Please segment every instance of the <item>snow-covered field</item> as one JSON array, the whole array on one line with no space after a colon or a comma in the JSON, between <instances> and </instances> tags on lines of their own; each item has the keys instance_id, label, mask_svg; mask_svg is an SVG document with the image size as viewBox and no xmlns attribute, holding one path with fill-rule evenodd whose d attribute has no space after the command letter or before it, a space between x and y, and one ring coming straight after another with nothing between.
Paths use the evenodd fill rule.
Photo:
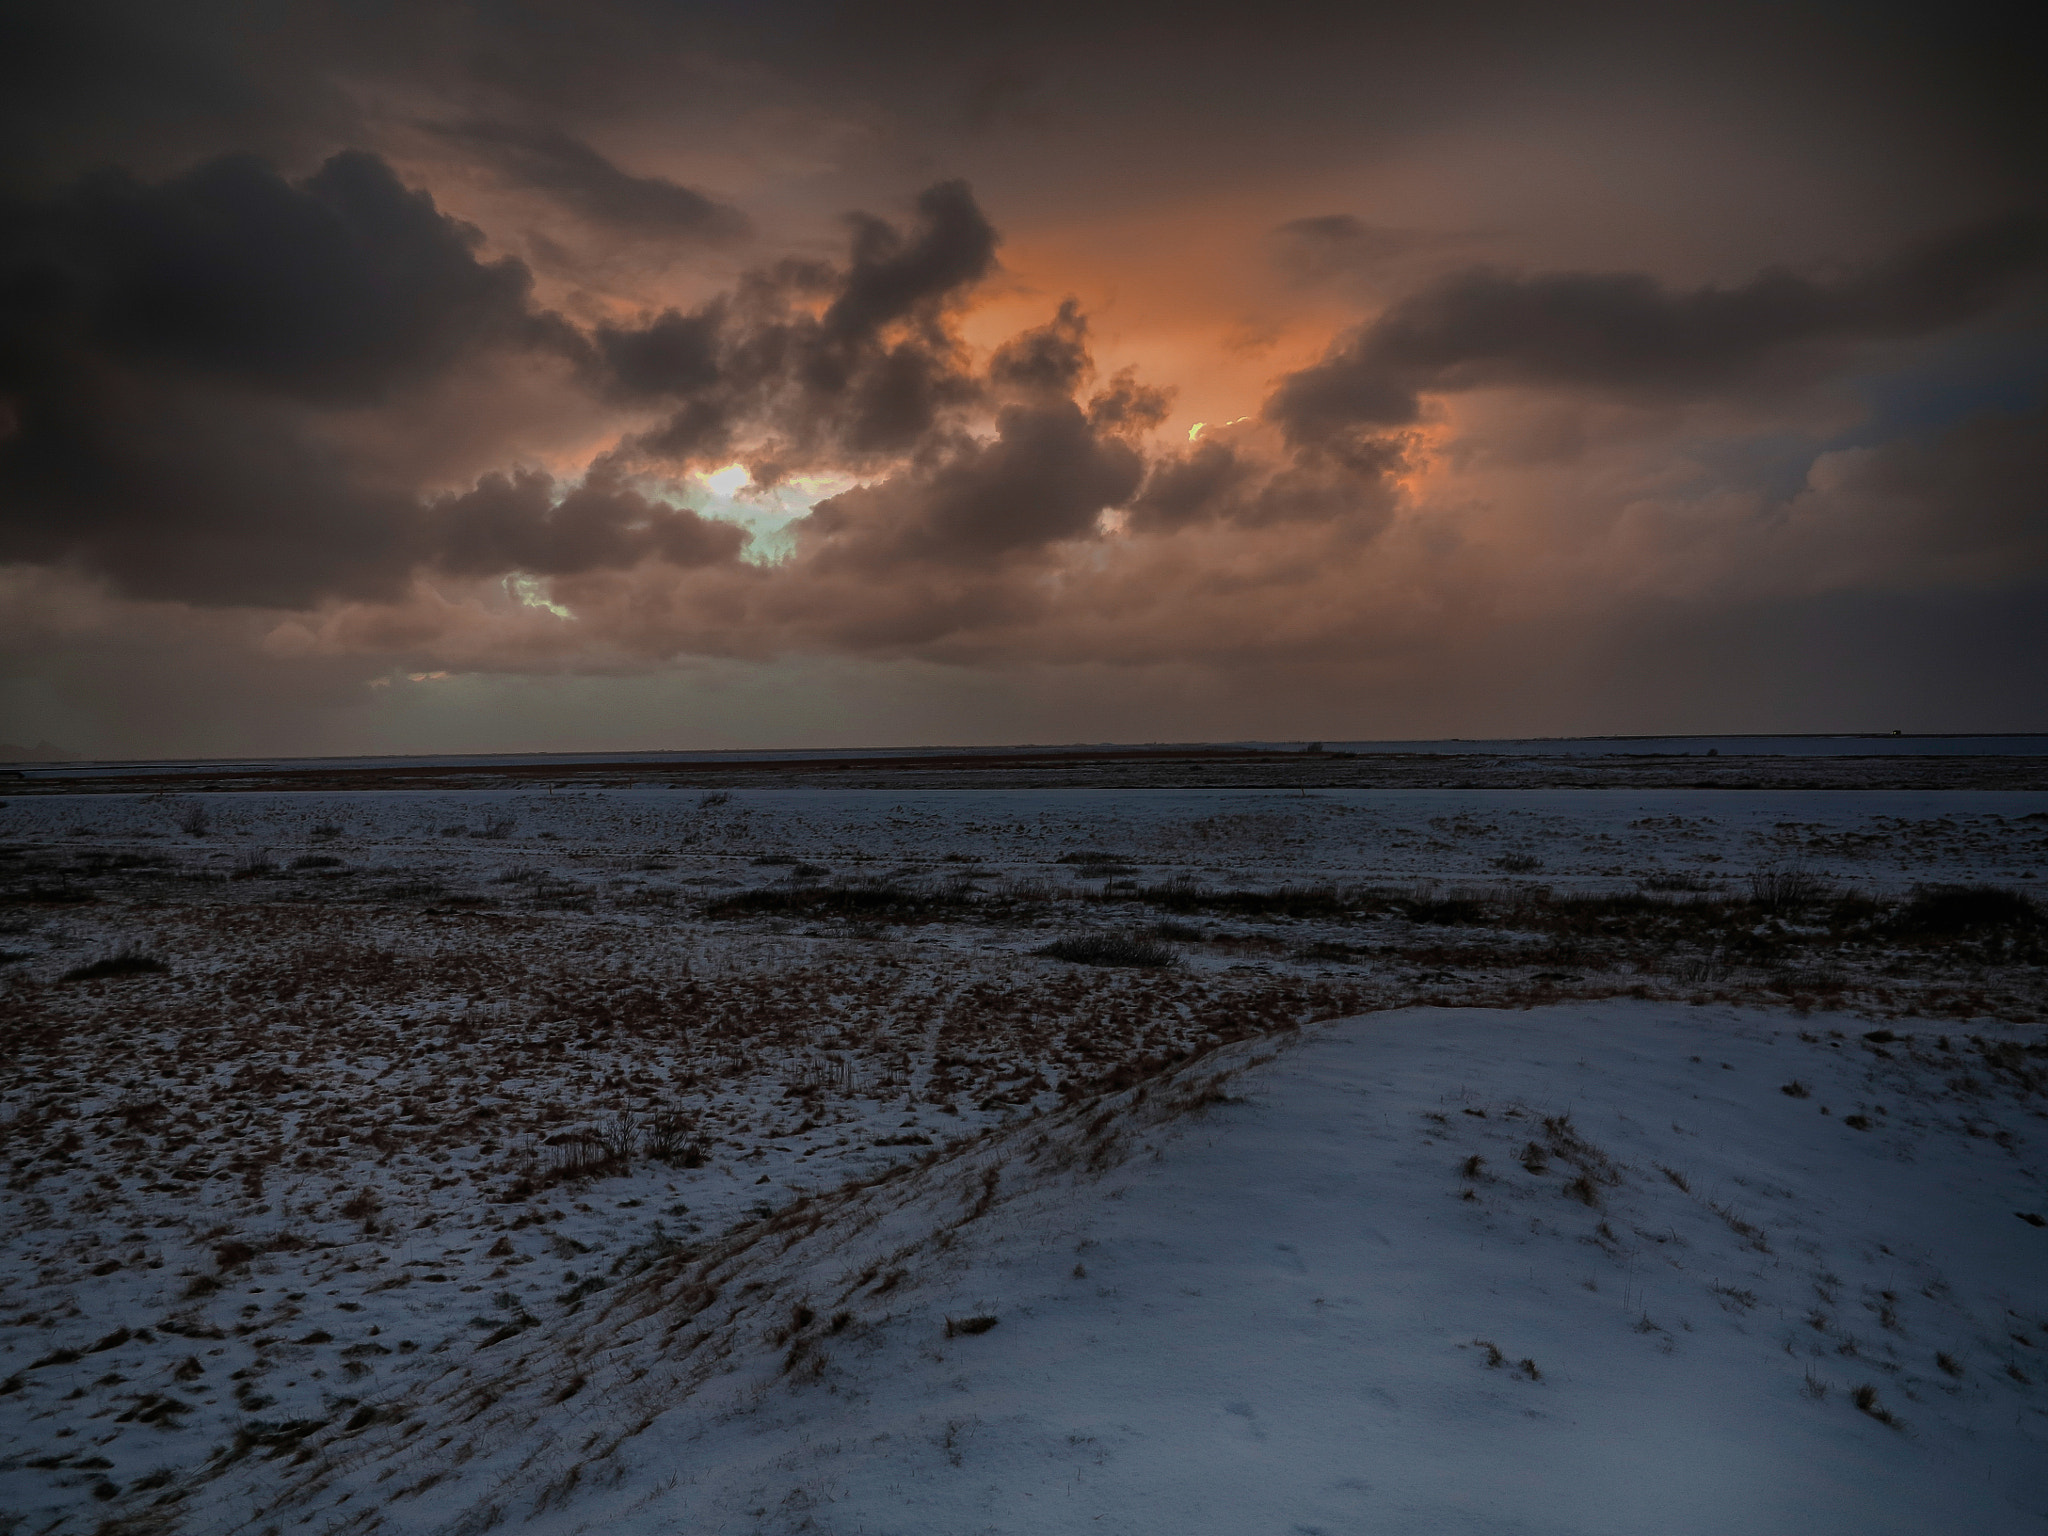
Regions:
<instances>
[{"instance_id":1,"label":"snow-covered field","mask_svg":"<svg viewBox=\"0 0 2048 1536\"><path fill-rule=\"evenodd\" d=\"M0 806L7 1075L1 1084L0 1531L625 1528L652 1531L1622 1531L2047 1529L2048 1227L2042 1172L2044 945L2030 890L2048 852L2048 796L2018 793L1611 791L642 791L48 796ZM1037 951L1062 938L1134 943L1167 966L1075 965ZM1946 905L1930 885L1994 890Z\"/></svg>"},{"instance_id":2,"label":"snow-covered field","mask_svg":"<svg viewBox=\"0 0 2048 1536\"><path fill-rule=\"evenodd\" d=\"M721 1256L648 1276L585 1328L554 1328L516 1367L453 1361L426 1391L425 1422L322 1445L309 1468L235 1474L203 1506L224 1521L276 1501L263 1517L323 1529L480 1529L500 1519L554 1531L1453 1532L2032 1531L2048 1520L2048 1235L2013 1215L2044 1200L2023 1151L1962 1132L1938 1084L1944 1050L1930 1039L1887 1051L1751 1012L1628 1002L1524 1012L1414 1009L1318 1029L1271 1061L1155 1116L1129 1109L1131 1145L1091 1172L1085 1119L994 1136L886 1200L864 1191L828 1205L791 1254ZM1200 1089L1241 1047L1180 1080ZM1843 1125L1857 1109L1881 1116L1867 1132Z\"/></svg>"}]
</instances>

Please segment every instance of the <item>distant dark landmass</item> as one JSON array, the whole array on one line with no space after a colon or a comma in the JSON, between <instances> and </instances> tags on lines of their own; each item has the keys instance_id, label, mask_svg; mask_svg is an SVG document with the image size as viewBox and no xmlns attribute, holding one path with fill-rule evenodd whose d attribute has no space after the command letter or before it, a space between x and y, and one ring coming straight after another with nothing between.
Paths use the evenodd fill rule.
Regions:
<instances>
[{"instance_id":1,"label":"distant dark landmass","mask_svg":"<svg viewBox=\"0 0 2048 1536\"><path fill-rule=\"evenodd\" d=\"M62 764L21 768L15 793L293 790L330 791L520 788L728 789L741 787L930 788L1259 788L1263 789L1582 788L2033 790L2048 788L2048 736L1856 736L1572 738L1472 741L1182 744L545 754Z\"/></svg>"}]
</instances>

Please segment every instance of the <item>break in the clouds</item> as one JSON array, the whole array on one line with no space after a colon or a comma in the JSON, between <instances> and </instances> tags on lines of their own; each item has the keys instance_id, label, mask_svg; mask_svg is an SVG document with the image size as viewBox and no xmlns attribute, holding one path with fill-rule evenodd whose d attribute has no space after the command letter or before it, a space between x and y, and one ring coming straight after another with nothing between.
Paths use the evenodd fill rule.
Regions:
<instances>
[{"instance_id":1,"label":"break in the clouds","mask_svg":"<svg viewBox=\"0 0 2048 1536\"><path fill-rule=\"evenodd\" d=\"M2048 696L2033 620L2048 592L2042 457L2048 245L2032 154L2043 143L2024 41L1993 14L1738 6L1712 19L1627 9L1281 7L1270 15L1063 8L533 6L238 6L100 5L32 16L8 57L20 156L0 181L0 535L10 739L46 735L107 751L204 750L136 704L124 667L149 672L152 698L262 677L233 744L344 748L393 704L392 678L555 678L529 727L536 746L574 737L575 691L740 667L761 685L829 665L844 696L886 699L897 731L947 738L960 689L900 682L913 667L984 679L986 698L1032 697L1012 732L977 714L973 734L1221 735L2032 724ZM417 706L411 745L454 745ZM755 735L814 736L801 712Z\"/></svg>"}]
</instances>

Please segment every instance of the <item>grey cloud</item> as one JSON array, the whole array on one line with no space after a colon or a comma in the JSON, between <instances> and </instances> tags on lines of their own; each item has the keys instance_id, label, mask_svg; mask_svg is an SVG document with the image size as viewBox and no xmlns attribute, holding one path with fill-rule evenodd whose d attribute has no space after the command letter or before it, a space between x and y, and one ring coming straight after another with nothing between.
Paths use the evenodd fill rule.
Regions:
<instances>
[{"instance_id":1,"label":"grey cloud","mask_svg":"<svg viewBox=\"0 0 2048 1536\"><path fill-rule=\"evenodd\" d=\"M87 349L115 358L321 402L365 404L445 367L479 346L559 343L565 334L529 309L530 276L517 261L479 262L476 231L440 213L429 195L405 188L378 157L354 151L336 155L296 185L253 156L226 156L155 186L113 170L90 176L55 197L0 206L0 317L11 362L51 349Z\"/></svg>"},{"instance_id":2,"label":"grey cloud","mask_svg":"<svg viewBox=\"0 0 2048 1536\"><path fill-rule=\"evenodd\" d=\"M10 428L0 442L0 558L85 562L136 595L217 604L303 605L326 595L390 596L415 558L416 499L335 445L334 412L387 407L490 352L581 354L585 344L559 319L530 307L528 274L516 261L479 262L474 231L441 213L428 195L405 188L377 157L351 151L295 184L252 157L227 157L154 185L117 172L100 173L48 197L15 200L0 209L0 396L10 401Z\"/></svg>"},{"instance_id":3,"label":"grey cloud","mask_svg":"<svg viewBox=\"0 0 2048 1536\"><path fill-rule=\"evenodd\" d=\"M392 601L421 567L461 576L491 576L517 571L550 576L629 567L650 559L686 568L731 561L746 544L743 529L653 501L598 474L580 486L563 486L544 474L489 475L468 493L432 501L370 479L311 432L302 415L257 402L191 389L172 397L127 388L111 380L74 419L47 424L25 451L17 442L0 450L0 560L79 564L106 575L128 596L219 606L307 608L331 597Z\"/></svg>"},{"instance_id":4,"label":"grey cloud","mask_svg":"<svg viewBox=\"0 0 2048 1536\"><path fill-rule=\"evenodd\" d=\"M420 565L471 577L517 570L559 576L659 559L685 568L734 559L746 540L740 529L662 506L602 476L569 488L544 475L489 476L469 493L427 504L340 446L337 412L387 407L490 351L558 354L612 375L627 392L685 389L716 375L708 349L716 320L665 314L635 334L600 330L592 344L530 303L527 273L516 261L479 262L475 236L369 154L344 153L296 184L249 157L218 160L157 185L106 172L50 198L10 204L0 240L0 393L11 409L0 451L0 559L83 563L135 596L221 605L306 607L326 597L392 599Z\"/></svg>"},{"instance_id":5,"label":"grey cloud","mask_svg":"<svg viewBox=\"0 0 2048 1536\"><path fill-rule=\"evenodd\" d=\"M600 329L596 339L610 388L629 396L679 400L671 420L633 439L625 453L682 464L728 454L748 431L759 440L757 480L831 459L860 461L908 452L941 426L948 410L978 402L983 388L968 372L963 348L948 326L948 311L993 269L998 236L963 182L928 187L917 199L918 220L908 233L868 214L853 217L850 255L845 267L787 260L750 273L731 296L686 317L671 310L640 326Z\"/></svg>"},{"instance_id":6,"label":"grey cloud","mask_svg":"<svg viewBox=\"0 0 2048 1536\"><path fill-rule=\"evenodd\" d=\"M540 191L588 221L622 231L659 239L728 240L749 233L750 223L739 210L663 177L629 174L582 139L555 127L487 121L434 125L431 130L488 161L513 183Z\"/></svg>"},{"instance_id":7,"label":"grey cloud","mask_svg":"<svg viewBox=\"0 0 2048 1536\"><path fill-rule=\"evenodd\" d=\"M988 372L992 384L1028 392L1050 392L1069 397L1092 372L1093 365L1087 349L1087 322L1076 299L1063 300L1053 320L1045 326L1024 332L999 346L991 357Z\"/></svg>"},{"instance_id":8,"label":"grey cloud","mask_svg":"<svg viewBox=\"0 0 2048 1536\"><path fill-rule=\"evenodd\" d=\"M1223 444L1213 441L1198 443L1190 452L1165 458L1154 465L1142 493L1131 507L1130 526L1141 531L1167 531L1216 516L1220 509L1232 503L1246 485L1256 477L1260 468Z\"/></svg>"},{"instance_id":9,"label":"grey cloud","mask_svg":"<svg viewBox=\"0 0 2048 1536\"><path fill-rule=\"evenodd\" d=\"M544 576L569 576L595 570L629 568L651 557L684 568L717 564L736 558L748 538L736 525L703 518L691 510L668 507L597 475L565 492L550 475L534 471L487 475L469 492L433 503L424 520L431 564L453 575L488 576L515 571Z\"/></svg>"},{"instance_id":10,"label":"grey cloud","mask_svg":"<svg viewBox=\"0 0 2048 1536\"><path fill-rule=\"evenodd\" d=\"M630 447L615 455L622 460L642 456L674 464L709 463L729 460L737 450L736 423L717 400L700 400L689 403L669 417L658 429L636 436Z\"/></svg>"},{"instance_id":11,"label":"grey cloud","mask_svg":"<svg viewBox=\"0 0 2048 1536\"><path fill-rule=\"evenodd\" d=\"M1199 443L1187 453L1165 457L1154 464L1140 495L1130 505L1129 527L1139 533L1168 533L1201 522L1224 522L1251 529L1293 522L1346 523L1359 532L1377 532L1391 514L1396 495L1390 476L1403 466L1401 442L1390 439L1369 439L1345 445L1345 452L1301 452L1277 464L1216 441Z\"/></svg>"},{"instance_id":12,"label":"grey cloud","mask_svg":"<svg viewBox=\"0 0 2048 1536\"><path fill-rule=\"evenodd\" d=\"M1858 578L1883 587L1907 578L1926 583L1994 584L2048 573L2048 407L2016 412L1992 412L1966 419L1941 431L1916 434L1878 446L1824 455L1809 474L1809 485L1789 502L1790 529L1802 529L1824 559L1795 562L1855 570Z\"/></svg>"},{"instance_id":13,"label":"grey cloud","mask_svg":"<svg viewBox=\"0 0 2048 1536\"><path fill-rule=\"evenodd\" d=\"M719 357L721 314L717 308L686 316L670 308L645 325L634 327L599 326L594 341L614 389L627 398L686 396L717 384L720 376Z\"/></svg>"},{"instance_id":14,"label":"grey cloud","mask_svg":"<svg viewBox=\"0 0 2048 1536\"><path fill-rule=\"evenodd\" d=\"M819 503L798 527L799 545L826 570L849 564L872 570L906 560L973 564L1091 533L1103 511L1123 504L1137 489L1144 467L1136 450L1118 439L1096 435L1078 406L1066 401L1039 407L1009 407L1000 413L996 440L961 439L937 465L914 467L877 485L861 487Z\"/></svg>"},{"instance_id":15,"label":"grey cloud","mask_svg":"<svg viewBox=\"0 0 2048 1536\"><path fill-rule=\"evenodd\" d=\"M129 596L222 605L305 606L328 594L387 599L399 593L411 541L412 498L399 491L367 482L308 432L301 412L197 387L168 392L103 368L73 362L55 389L47 381L21 408L21 429L0 446L0 560L80 564L107 575Z\"/></svg>"},{"instance_id":16,"label":"grey cloud","mask_svg":"<svg viewBox=\"0 0 2048 1536\"><path fill-rule=\"evenodd\" d=\"M847 263L779 262L692 314L668 309L637 325L601 325L586 336L532 305L525 268L476 258L477 237L370 155L347 152L296 183L250 157L222 159L156 185L108 172L50 199L13 205L0 251L0 389L13 403L0 450L0 558L82 562L136 595L221 605L306 607L328 597L390 600L419 569L475 578L516 571L568 577L656 561L693 568L732 562L746 541L740 529L653 502L629 484L634 459L749 456L764 484L811 463L910 463L893 478L816 516L812 547L839 561L895 558L968 564L1081 534L1138 487L1143 461L1119 436L1157 421L1165 397L1124 375L1081 410L1068 393L1090 375L1085 319L1073 303L998 354L1002 389L1031 403L1002 411L992 443L966 436L963 413L988 397L950 320L959 299L992 268L997 235L963 183L929 187L908 230L858 217ZM493 351L545 353L615 400L670 402L669 419L573 487L532 471L487 475L465 493L426 500L345 447L356 427L448 373Z\"/></svg>"},{"instance_id":17,"label":"grey cloud","mask_svg":"<svg viewBox=\"0 0 2048 1536\"><path fill-rule=\"evenodd\" d=\"M984 278L993 269L998 236L963 180L934 184L917 197L918 223L908 237L883 220L865 215L855 215L852 257L844 287L824 316L824 331L838 341L868 336L893 321L907 318Z\"/></svg>"},{"instance_id":18,"label":"grey cloud","mask_svg":"<svg viewBox=\"0 0 2048 1536\"><path fill-rule=\"evenodd\" d=\"M1320 363L1285 378L1264 411L1296 442L1317 442L1350 429L1395 427L1417 420L1420 394L1501 384L1656 391L1680 395L1740 390L1813 349L1916 335L1967 321L1995 307L2044 267L2048 246L2040 221L2018 216L1958 232L1886 263L1834 278L1814 278L1775 268L1738 287L1675 292L1639 273L1561 273L1522 277L1490 270L1467 271L1437 281L1337 342Z\"/></svg>"},{"instance_id":19,"label":"grey cloud","mask_svg":"<svg viewBox=\"0 0 2048 1536\"><path fill-rule=\"evenodd\" d=\"M1171 386L1159 387L1139 383L1133 368L1118 370L1107 387L1091 396L1088 403L1088 419L1097 432L1138 434L1154 429L1164 422L1178 390Z\"/></svg>"}]
</instances>

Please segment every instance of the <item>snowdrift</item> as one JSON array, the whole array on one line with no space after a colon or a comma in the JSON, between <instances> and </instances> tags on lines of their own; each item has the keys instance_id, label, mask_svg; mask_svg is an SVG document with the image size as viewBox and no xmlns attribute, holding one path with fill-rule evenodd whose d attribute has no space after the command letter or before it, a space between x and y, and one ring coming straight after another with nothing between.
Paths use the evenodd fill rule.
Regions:
<instances>
[{"instance_id":1,"label":"snowdrift","mask_svg":"<svg viewBox=\"0 0 2048 1536\"><path fill-rule=\"evenodd\" d=\"M2007 1038L1866 1038L1842 1021L1640 1001L1519 1010L1405 1009L1212 1052L1142 1085L996 1130L885 1177L792 1205L697 1252L670 1252L572 1318L470 1351L433 1383L290 1445L251 1443L174 1510L180 1530L348 1532L880 1533L1427 1533L2042 1532L2048 1518L2048 1231L2039 1168L2038 1073Z\"/></svg>"}]
</instances>

